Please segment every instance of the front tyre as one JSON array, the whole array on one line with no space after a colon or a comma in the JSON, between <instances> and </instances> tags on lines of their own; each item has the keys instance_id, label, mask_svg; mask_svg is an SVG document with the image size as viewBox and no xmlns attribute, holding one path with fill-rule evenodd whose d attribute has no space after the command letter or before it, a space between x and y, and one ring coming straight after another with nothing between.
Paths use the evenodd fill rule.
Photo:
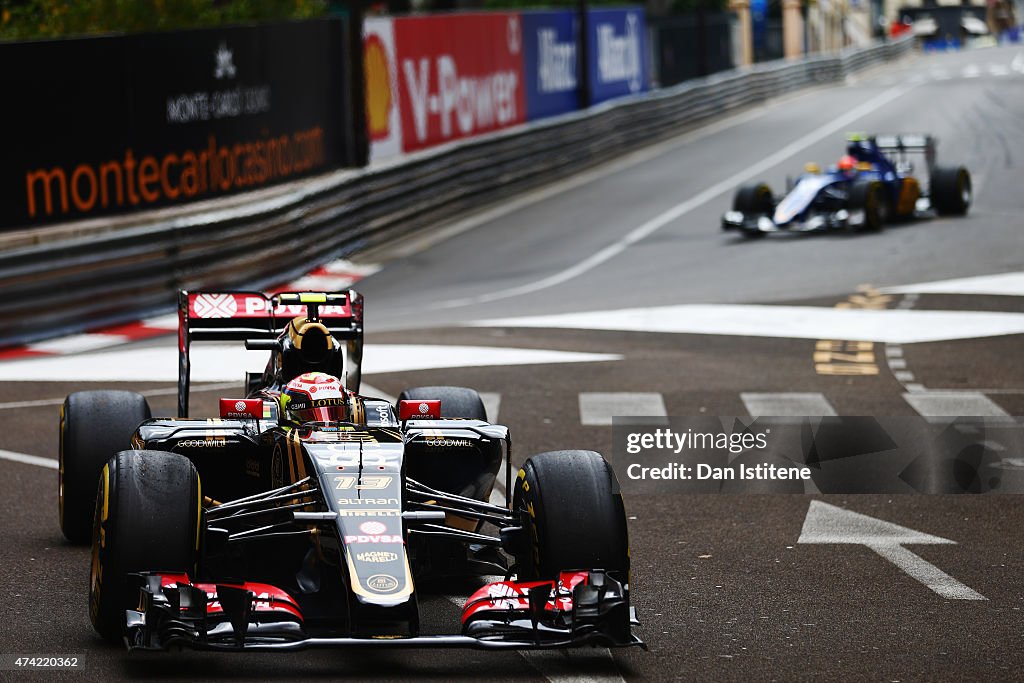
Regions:
<instances>
[{"instance_id":1,"label":"front tyre","mask_svg":"<svg viewBox=\"0 0 1024 683\"><path fill-rule=\"evenodd\" d=\"M125 610L135 608L139 599L139 580L131 573L151 571L195 575L201 530L201 493L199 476L191 461L181 455L159 451L120 451L102 468L97 492L93 528L92 560L90 574L89 607L90 619L97 633L110 642L117 643L124 636Z\"/></svg>"},{"instance_id":2,"label":"front tyre","mask_svg":"<svg viewBox=\"0 0 1024 683\"><path fill-rule=\"evenodd\" d=\"M114 453L130 447L131 439L139 424L151 417L150 407L143 395L126 391L99 390L78 392L68 395L61 408L59 435L59 520L63 534L72 543L84 545L90 543L92 527L92 515L95 504L96 482L101 469Z\"/></svg>"},{"instance_id":3,"label":"front tyre","mask_svg":"<svg viewBox=\"0 0 1024 683\"><path fill-rule=\"evenodd\" d=\"M519 472L514 491L514 510L519 511L526 521L528 543L516 554L519 580L556 579L561 571L602 569L623 583L628 583L630 562L627 528L622 498L612 469L600 454L592 451L567 450L542 453L529 458Z\"/></svg>"},{"instance_id":4,"label":"front tyre","mask_svg":"<svg viewBox=\"0 0 1024 683\"><path fill-rule=\"evenodd\" d=\"M970 174L967 169L962 167L937 167L932 171L930 179L930 192L932 205L940 215L965 215L972 201L972 183Z\"/></svg>"},{"instance_id":5,"label":"front tyre","mask_svg":"<svg viewBox=\"0 0 1024 683\"><path fill-rule=\"evenodd\" d=\"M851 189L849 202L851 210L863 212L863 221L857 229L864 231L880 231L883 227L888 218L888 204L885 192L885 187L880 181L859 181L854 183Z\"/></svg>"},{"instance_id":6,"label":"front tyre","mask_svg":"<svg viewBox=\"0 0 1024 683\"><path fill-rule=\"evenodd\" d=\"M770 187L765 183L761 182L740 187L735 193L733 203L733 209L746 215L750 214L757 215L769 215L775 211L774 200Z\"/></svg>"}]
</instances>

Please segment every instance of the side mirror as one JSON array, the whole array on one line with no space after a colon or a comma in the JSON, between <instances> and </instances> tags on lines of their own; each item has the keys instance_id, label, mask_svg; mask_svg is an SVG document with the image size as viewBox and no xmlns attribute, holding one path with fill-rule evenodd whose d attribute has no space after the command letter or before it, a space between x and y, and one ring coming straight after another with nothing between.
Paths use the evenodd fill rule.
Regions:
<instances>
[{"instance_id":1,"label":"side mirror","mask_svg":"<svg viewBox=\"0 0 1024 683\"><path fill-rule=\"evenodd\" d=\"M412 419L441 419L441 400L401 400L398 405L399 411L399 420L403 422Z\"/></svg>"},{"instance_id":2,"label":"side mirror","mask_svg":"<svg viewBox=\"0 0 1024 683\"><path fill-rule=\"evenodd\" d=\"M219 401L219 414L222 419L253 419L257 420L264 419L264 405L262 399L239 399L221 398Z\"/></svg>"}]
</instances>

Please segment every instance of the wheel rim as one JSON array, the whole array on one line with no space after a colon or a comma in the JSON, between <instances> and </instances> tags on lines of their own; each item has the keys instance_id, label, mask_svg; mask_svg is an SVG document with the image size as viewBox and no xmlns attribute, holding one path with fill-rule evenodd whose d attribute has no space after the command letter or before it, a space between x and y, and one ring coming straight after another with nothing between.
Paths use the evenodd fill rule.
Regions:
<instances>
[{"instance_id":1,"label":"wheel rim","mask_svg":"<svg viewBox=\"0 0 1024 683\"><path fill-rule=\"evenodd\" d=\"M101 551L106 541L104 525L106 520L109 502L109 466L105 465L101 473L101 482L98 487L97 496L97 504L94 512L92 538L89 600L90 617L95 625L99 617L99 604L102 587L102 564Z\"/></svg>"},{"instance_id":2,"label":"wheel rim","mask_svg":"<svg viewBox=\"0 0 1024 683\"><path fill-rule=\"evenodd\" d=\"M884 218L882 204L879 200L877 187L873 186L868 191L865 203L865 222L872 228L877 228L881 223Z\"/></svg>"}]
</instances>

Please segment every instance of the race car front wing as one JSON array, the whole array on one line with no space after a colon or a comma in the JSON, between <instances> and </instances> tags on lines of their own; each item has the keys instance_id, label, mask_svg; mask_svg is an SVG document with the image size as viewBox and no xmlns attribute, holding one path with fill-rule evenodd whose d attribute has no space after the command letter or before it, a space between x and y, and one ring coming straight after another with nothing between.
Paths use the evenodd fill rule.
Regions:
<instances>
[{"instance_id":1,"label":"race car front wing","mask_svg":"<svg viewBox=\"0 0 1024 683\"><path fill-rule=\"evenodd\" d=\"M511 649L551 649L591 645L609 647L646 646L630 629L639 623L628 599L627 587L601 570L562 572L558 580L525 582L503 581L484 585L465 602L461 635L311 635L305 627L298 603L286 592L270 585L249 583L239 585L192 583L186 575L144 574L138 610L126 610L126 644L130 650L165 650L173 647L225 651L273 651L318 648L373 647Z\"/></svg>"}]
</instances>

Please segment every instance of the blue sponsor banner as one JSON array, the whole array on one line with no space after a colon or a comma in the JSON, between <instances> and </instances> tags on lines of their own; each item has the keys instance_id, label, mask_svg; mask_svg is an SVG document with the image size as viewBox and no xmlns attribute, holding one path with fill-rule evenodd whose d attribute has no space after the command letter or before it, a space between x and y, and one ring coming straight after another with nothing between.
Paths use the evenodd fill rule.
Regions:
<instances>
[{"instance_id":1,"label":"blue sponsor banner","mask_svg":"<svg viewBox=\"0 0 1024 683\"><path fill-rule=\"evenodd\" d=\"M589 60L589 72L591 95L591 102L595 103L647 90L648 82L646 63L645 28L644 12L641 7L617 9L593 9L588 12Z\"/></svg>"},{"instance_id":2,"label":"blue sponsor banner","mask_svg":"<svg viewBox=\"0 0 1024 683\"><path fill-rule=\"evenodd\" d=\"M749 5L752 24L752 36L755 50L765 50L765 35L767 20L768 0L751 0Z\"/></svg>"},{"instance_id":3,"label":"blue sponsor banner","mask_svg":"<svg viewBox=\"0 0 1024 683\"><path fill-rule=\"evenodd\" d=\"M572 11L534 11L521 13L524 52L523 57L527 115L528 121L576 110L578 106L577 43L577 14Z\"/></svg>"}]
</instances>

